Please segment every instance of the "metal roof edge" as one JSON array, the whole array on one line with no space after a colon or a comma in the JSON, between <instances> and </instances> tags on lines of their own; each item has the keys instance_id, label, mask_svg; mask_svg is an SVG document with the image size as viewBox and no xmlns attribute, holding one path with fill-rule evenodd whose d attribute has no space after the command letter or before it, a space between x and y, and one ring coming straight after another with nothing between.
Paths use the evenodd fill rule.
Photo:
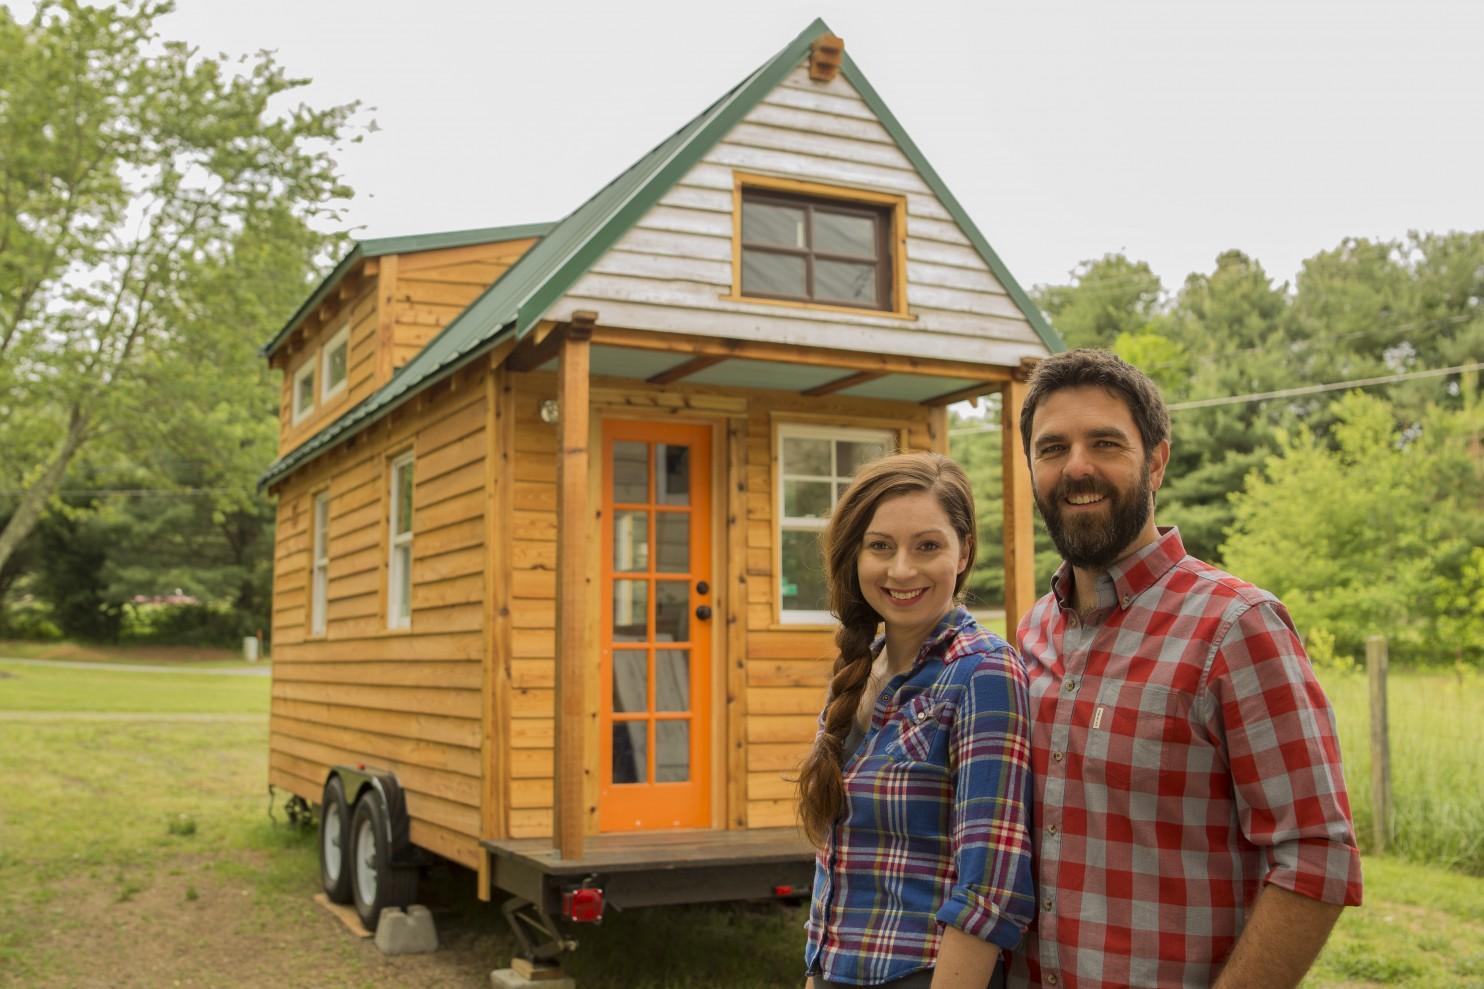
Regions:
<instances>
[{"instance_id":1,"label":"metal roof edge","mask_svg":"<svg viewBox=\"0 0 1484 989\"><path fill-rule=\"evenodd\" d=\"M321 281L272 339L259 348L260 356L269 357L305 315L316 307L347 272L359 261L389 254L408 253L543 236L557 225L549 222L457 230L386 238L379 238L356 242L354 246Z\"/></svg>"},{"instance_id":2,"label":"metal roof edge","mask_svg":"<svg viewBox=\"0 0 1484 989\"><path fill-rule=\"evenodd\" d=\"M842 64L843 72L897 143L967 236L1045 345L1054 353L1065 350L1066 346L1059 334L1019 284L966 212L848 53L845 52Z\"/></svg>"}]
</instances>

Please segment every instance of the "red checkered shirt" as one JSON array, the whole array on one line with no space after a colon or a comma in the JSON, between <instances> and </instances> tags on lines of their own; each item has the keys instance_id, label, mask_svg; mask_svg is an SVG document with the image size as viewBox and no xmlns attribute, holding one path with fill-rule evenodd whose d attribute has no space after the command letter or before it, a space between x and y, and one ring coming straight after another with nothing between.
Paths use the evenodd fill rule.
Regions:
<instances>
[{"instance_id":1,"label":"red checkered shirt","mask_svg":"<svg viewBox=\"0 0 1484 989\"><path fill-rule=\"evenodd\" d=\"M1362 880L1332 712L1285 609L1272 595L1187 555L1176 529L1163 529L1160 538L1114 566L1097 581L1097 610L1080 618L1074 608L1072 571L1065 563L1019 628L1018 639L1030 678L1038 919L1009 966L1009 985L1079 989L1096 986L1210 986L1228 957L1261 888L1269 883L1329 904L1358 905Z\"/></svg>"}]
</instances>

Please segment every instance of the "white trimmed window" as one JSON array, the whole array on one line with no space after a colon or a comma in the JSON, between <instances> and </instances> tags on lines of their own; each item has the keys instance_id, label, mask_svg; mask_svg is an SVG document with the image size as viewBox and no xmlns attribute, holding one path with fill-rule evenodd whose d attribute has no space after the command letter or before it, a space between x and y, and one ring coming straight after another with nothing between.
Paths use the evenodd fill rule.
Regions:
<instances>
[{"instance_id":1,"label":"white trimmed window","mask_svg":"<svg viewBox=\"0 0 1484 989\"><path fill-rule=\"evenodd\" d=\"M293 374L292 395L293 421L296 425L313 411L316 399L315 382L316 359L307 359Z\"/></svg>"},{"instance_id":2,"label":"white trimmed window","mask_svg":"<svg viewBox=\"0 0 1484 989\"><path fill-rule=\"evenodd\" d=\"M322 388L321 399L327 401L344 390L346 386L348 367L349 324L347 322L329 341L322 350Z\"/></svg>"},{"instance_id":3,"label":"white trimmed window","mask_svg":"<svg viewBox=\"0 0 1484 989\"><path fill-rule=\"evenodd\" d=\"M828 611L828 597L820 541L833 507L860 466L892 451L897 445L897 434L883 430L868 430L798 425L778 426L779 474L777 482L779 530L778 598L780 622L788 624L828 624L834 620Z\"/></svg>"},{"instance_id":4,"label":"white trimmed window","mask_svg":"<svg viewBox=\"0 0 1484 989\"><path fill-rule=\"evenodd\" d=\"M413 500L413 455L409 453L395 459L391 464L389 540L388 628L405 628L410 626L411 610L412 516Z\"/></svg>"},{"instance_id":5,"label":"white trimmed window","mask_svg":"<svg viewBox=\"0 0 1484 989\"><path fill-rule=\"evenodd\" d=\"M312 553L311 608L310 627L311 635L322 636L326 631L326 622L329 554L328 549L329 493L324 491L314 498Z\"/></svg>"}]
</instances>

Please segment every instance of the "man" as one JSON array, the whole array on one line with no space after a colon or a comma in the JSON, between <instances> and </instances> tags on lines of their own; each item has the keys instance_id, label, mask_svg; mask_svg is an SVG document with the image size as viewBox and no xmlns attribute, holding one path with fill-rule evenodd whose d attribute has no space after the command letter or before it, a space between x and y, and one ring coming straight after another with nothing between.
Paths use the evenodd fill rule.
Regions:
<instances>
[{"instance_id":1,"label":"man","mask_svg":"<svg viewBox=\"0 0 1484 989\"><path fill-rule=\"evenodd\" d=\"M1344 906L1360 904L1361 876L1332 713L1285 609L1272 595L1187 555L1175 528L1156 528L1153 506L1169 460L1169 417L1156 386L1139 371L1106 351L1076 350L1042 361L1030 380L1020 422L1038 507L1064 562L1017 633L1030 678L1038 915L1009 969L1009 985L1077 989L1107 986L1285 987L1298 985Z\"/></svg>"}]
</instances>

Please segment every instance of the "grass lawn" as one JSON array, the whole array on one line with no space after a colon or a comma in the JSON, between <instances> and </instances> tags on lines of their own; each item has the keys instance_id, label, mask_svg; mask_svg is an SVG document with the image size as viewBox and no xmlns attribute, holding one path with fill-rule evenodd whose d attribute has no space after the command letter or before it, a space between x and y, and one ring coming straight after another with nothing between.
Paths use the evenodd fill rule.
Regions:
<instances>
[{"instance_id":1,"label":"grass lawn","mask_svg":"<svg viewBox=\"0 0 1484 989\"><path fill-rule=\"evenodd\" d=\"M13 677L0 681L0 986L165 986L487 987L489 970L508 964L512 946L496 907L475 901L471 874L451 867L437 869L423 884L420 898L435 910L442 949L433 955L386 958L369 942L355 939L310 900L318 888L315 835L288 827L279 804L269 820L266 718L209 722L6 720L5 710L130 711L148 703L173 712L266 712L267 679L0 666ZM609 915L601 927L573 931L583 945L567 965L583 989L662 989L699 986L744 989L800 985L803 907L767 905L647 909ZM1307 986L1484 986L1484 879L1389 858L1366 859L1366 907L1347 912Z\"/></svg>"}]
</instances>

